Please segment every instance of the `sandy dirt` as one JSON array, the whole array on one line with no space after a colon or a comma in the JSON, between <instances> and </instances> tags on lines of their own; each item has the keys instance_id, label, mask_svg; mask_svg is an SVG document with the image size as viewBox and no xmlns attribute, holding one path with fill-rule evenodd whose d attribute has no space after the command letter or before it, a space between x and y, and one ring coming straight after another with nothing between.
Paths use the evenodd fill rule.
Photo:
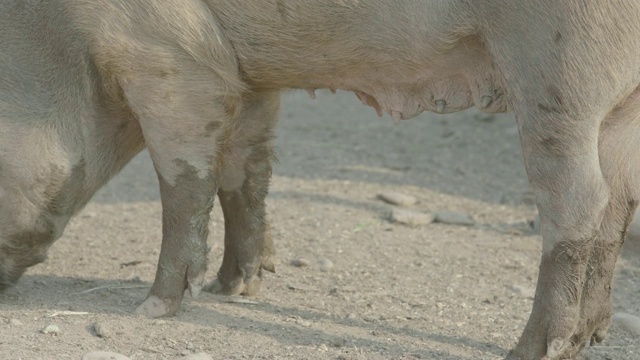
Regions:
<instances>
[{"instance_id":1,"label":"sandy dirt","mask_svg":"<svg viewBox=\"0 0 640 360\"><path fill-rule=\"evenodd\" d=\"M372 109L363 107L353 94L320 92L317 100L311 101L303 91L285 95L277 143L280 162L276 164L267 206L277 250L277 274L267 274L259 296L245 299L202 294L196 299L186 298L176 317L157 320L131 315L134 308L143 301L153 278L161 242L161 209L154 170L146 152L139 156L117 177L111 181L69 225L63 237L51 248L48 261L29 270L16 286L0 296L0 359L77 359L91 350L110 350L135 359L174 359L202 351L217 359L500 359L515 345L531 309L541 242L529 224L536 216L523 167L515 123L511 116L490 116L473 111L445 116L429 114L396 125L389 117L378 118ZM378 194L393 191L419 199L410 209L425 212L452 211L470 214L477 222L472 227L437 223L414 227L389 222L388 214L392 206L377 199ZM630 239L620 260L615 281L614 312L640 315L640 241ZM640 359L640 336L614 325L606 343L584 350L583 359ZM223 219L218 206L211 217L209 280L213 278L221 262L223 247ZM50 324L58 327L52 335L41 331ZM300 268L291 264L294 260L309 264Z\"/></svg>"}]
</instances>

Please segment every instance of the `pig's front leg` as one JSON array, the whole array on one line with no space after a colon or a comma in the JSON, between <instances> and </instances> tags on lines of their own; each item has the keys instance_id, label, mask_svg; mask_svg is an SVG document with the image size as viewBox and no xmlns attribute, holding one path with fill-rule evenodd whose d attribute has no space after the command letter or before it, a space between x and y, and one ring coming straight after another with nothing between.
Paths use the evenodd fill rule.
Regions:
<instances>
[{"instance_id":1,"label":"pig's front leg","mask_svg":"<svg viewBox=\"0 0 640 360\"><path fill-rule=\"evenodd\" d=\"M207 263L207 242L209 214L217 192L219 176L223 164L220 157L224 148L222 132L234 119L233 108L240 100L227 95L228 88L221 89L221 79L209 70L187 61L175 65L179 68L169 74L146 73L140 70L121 82L127 102L139 121L159 179L163 214L163 233L161 251L156 276L147 300L136 309L137 313L155 317L174 314L179 308L186 288L195 296L202 287Z\"/></svg>"}]
</instances>

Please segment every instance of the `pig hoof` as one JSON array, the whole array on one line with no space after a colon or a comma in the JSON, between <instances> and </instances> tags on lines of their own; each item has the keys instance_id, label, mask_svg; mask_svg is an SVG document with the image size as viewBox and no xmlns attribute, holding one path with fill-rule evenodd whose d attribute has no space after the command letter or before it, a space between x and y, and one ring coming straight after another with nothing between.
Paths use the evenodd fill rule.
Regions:
<instances>
[{"instance_id":1,"label":"pig hoof","mask_svg":"<svg viewBox=\"0 0 640 360\"><path fill-rule=\"evenodd\" d=\"M253 296L257 294L260 288L261 280L259 276L254 276L247 285L243 280L235 281L231 282L231 284L223 284L219 279L215 279L204 287L203 290L214 294L227 295L229 296L234 295L238 295Z\"/></svg>"},{"instance_id":2,"label":"pig hoof","mask_svg":"<svg viewBox=\"0 0 640 360\"><path fill-rule=\"evenodd\" d=\"M402 114L399 111L391 110L390 114L393 119L395 123L399 123L400 122L402 118Z\"/></svg>"},{"instance_id":3,"label":"pig hoof","mask_svg":"<svg viewBox=\"0 0 640 360\"><path fill-rule=\"evenodd\" d=\"M154 318L173 315L177 311L177 307L172 310L173 307L168 304L164 301L157 297L152 295L147 298L134 312L135 314L142 315L149 317Z\"/></svg>"},{"instance_id":4,"label":"pig hoof","mask_svg":"<svg viewBox=\"0 0 640 360\"><path fill-rule=\"evenodd\" d=\"M222 289L223 288L221 283L218 279L214 279L214 280L207 284L202 288L203 291L215 294L223 294ZM227 294L230 295L238 295L236 294Z\"/></svg>"},{"instance_id":5,"label":"pig hoof","mask_svg":"<svg viewBox=\"0 0 640 360\"><path fill-rule=\"evenodd\" d=\"M315 89L306 89L306 90L309 95L311 99L315 100L316 98Z\"/></svg>"},{"instance_id":6,"label":"pig hoof","mask_svg":"<svg viewBox=\"0 0 640 360\"><path fill-rule=\"evenodd\" d=\"M570 347L570 342L559 339L554 339L548 344L546 358L551 359L559 359L561 355L565 353Z\"/></svg>"},{"instance_id":7,"label":"pig hoof","mask_svg":"<svg viewBox=\"0 0 640 360\"><path fill-rule=\"evenodd\" d=\"M254 276L250 282L246 285L244 291L243 289L242 295L249 296L254 296L259 292L261 285L261 280L258 276Z\"/></svg>"},{"instance_id":8,"label":"pig hoof","mask_svg":"<svg viewBox=\"0 0 640 360\"><path fill-rule=\"evenodd\" d=\"M200 271L193 274L188 274L187 284L187 288L192 298L196 298L199 294L202 289L204 283L205 273L204 271Z\"/></svg>"},{"instance_id":9,"label":"pig hoof","mask_svg":"<svg viewBox=\"0 0 640 360\"><path fill-rule=\"evenodd\" d=\"M605 340L606 340L608 333L608 324L603 324L605 325L595 331L590 340L590 344L591 346L597 344L597 343L601 343Z\"/></svg>"},{"instance_id":10,"label":"pig hoof","mask_svg":"<svg viewBox=\"0 0 640 360\"><path fill-rule=\"evenodd\" d=\"M589 312L584 312L578 317L576 325L568 326L574 322L572 312L557 312L553 315L533 313L528 325L537 324L525 330L516 349L512 351L506 359L511 360L548 360L571 359L588 343L593 344L604 340L610 319L610 313L606 306L595 308L591 307ZM557 337L547 340L546 335L551 331L563 328L567 330L554 333Z\"/></svg>"}]
</instances>

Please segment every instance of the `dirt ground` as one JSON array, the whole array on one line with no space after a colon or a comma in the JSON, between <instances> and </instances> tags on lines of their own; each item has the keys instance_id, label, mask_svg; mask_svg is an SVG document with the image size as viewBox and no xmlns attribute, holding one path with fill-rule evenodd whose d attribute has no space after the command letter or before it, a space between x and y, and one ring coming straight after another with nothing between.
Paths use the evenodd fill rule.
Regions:
<instances>
[{"instance_id":1,"label":"dirt ground","mask_svg":"<svg viewBox=\"0 0 640 360\"><path fill-rule=\"evenodd\" d=\"M311 101L303 91L285 95L277 143L280 162L275 166L268 208L277 250L277 273L267 275L259 295L246 301L203 293L196 299L187 298L176 317L157 320L131 315L145 297L154 275L161 241L161 209L154 171L146 152L140 155L71 222L62 238L51 248L48 261L29 270L17 286L0 296L0 359L77 359L91 350L109 350L137 359L173 359L202 351L217 359L500 359L514 346L531 309L541 242L528 223L536 217L524 172L515 123L511 116L490 116L473 111L445 116L430 114L396 125L389 117L379 119L371 108L364 108L353 94L320 92L317 100ZM447 210L470 214L477 222L473 227L435 223L414 228L392 223L387 219L391 206L377 199L377 194L391 191L412 195L420 201L411 209L430 212ZM615 284L614 311L640 315L640 241L629 240L619 262ZM640 359L640 338L614 325L606 343L584 350L583 359ZM219 207L213 210L211 223L209 280L213 278L222 258L223 219ZM59 327L55 334L41 333L49 324ZM295 267L290 261L303 259L309 266ZM95 324L99 324L101 337L96 335Z\"/></svg>"}]
</instances>

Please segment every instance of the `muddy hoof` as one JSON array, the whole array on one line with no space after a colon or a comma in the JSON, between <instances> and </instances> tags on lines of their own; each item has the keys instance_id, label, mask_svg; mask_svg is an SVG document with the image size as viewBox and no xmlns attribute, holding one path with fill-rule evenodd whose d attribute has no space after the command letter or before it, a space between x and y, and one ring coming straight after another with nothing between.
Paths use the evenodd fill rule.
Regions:
<instances>
[{"instance_id":1,"label":"muddy hoof","mask_svg":"<svg viewBox=\"0 0 640 360\"><path fill-rule=\"evenodd\" d=\"M163 317L167 316L171 316L176 313L180 306L180 301L177 302L173 301L164 301L159 298L155 296L151 295L139 306L135 309L134 313L138 315L142 315L153 318Z\"/></svg>"},{"instance_id":2,"label":"muddy hoof","mask_svg":"<svg viewBox=\"0 0 640 360\"><path fill-rule=\"evenodd\" d=\"M225 284L221 283L220 279L215 279L203 287L203 290L214 294L227 295L238 295L253 296L258 293L261 285L261 280L259 276L253 276L249 283L247 284L240 278Z\"/></svg>"}]
</instances>

